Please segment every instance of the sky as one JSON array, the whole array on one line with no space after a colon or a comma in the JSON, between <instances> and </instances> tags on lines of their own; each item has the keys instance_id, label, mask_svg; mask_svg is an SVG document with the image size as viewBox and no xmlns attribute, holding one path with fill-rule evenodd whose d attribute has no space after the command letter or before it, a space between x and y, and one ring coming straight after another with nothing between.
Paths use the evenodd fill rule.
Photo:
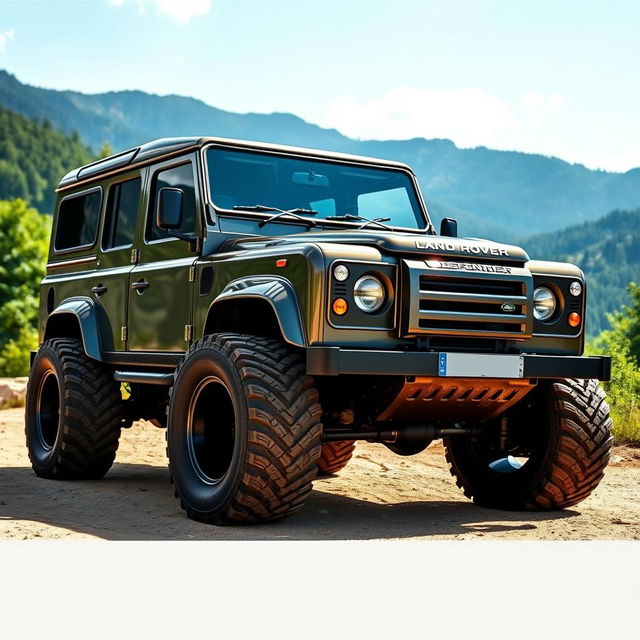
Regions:
<instances>
[{"instance_id":1,"label":"sky","mask_svg":"<svg viewBox=\"0 0 640 640\"><path fill-rule=\"evenodd\" d=\"M96 93L134 88L153 93L192 96L219 108L237 112L288 112L357 139L450 138L460 147L480 146L540 153L611 171L626 171L640 164L640 0L621 2L500 1L310 0L74 0L0 0L0 65L24 83L50 88Z\"/></svg>"}]
</instances>

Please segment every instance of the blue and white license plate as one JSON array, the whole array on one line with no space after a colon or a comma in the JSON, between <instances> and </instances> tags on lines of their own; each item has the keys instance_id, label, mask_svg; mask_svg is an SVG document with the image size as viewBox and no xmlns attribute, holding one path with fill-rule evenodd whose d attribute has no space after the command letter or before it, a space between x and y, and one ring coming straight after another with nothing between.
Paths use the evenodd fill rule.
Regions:
<instances>
[{"instance_id":1,"label":"blue and white license plate","mask_svg":"<svg viewBox=\"0 0 640 640\"><path fill-rule=\"evenodd\" d=\"M523 378L524 362L523 356L517 355L484 354L452 353L440 352L438 363L438 375L442 377L476 377L499 378Z\"/></svg>"}]
</instances>

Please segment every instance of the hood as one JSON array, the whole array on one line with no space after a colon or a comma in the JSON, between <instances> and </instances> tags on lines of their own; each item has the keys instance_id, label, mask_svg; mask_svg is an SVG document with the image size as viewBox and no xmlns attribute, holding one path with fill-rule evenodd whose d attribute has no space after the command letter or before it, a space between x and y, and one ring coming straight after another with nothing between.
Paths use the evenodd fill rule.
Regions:
<instances>
[{"instance_id":1,"label":"hood","mask_svg":"<svg viewBox=\"0 0 640 640\"><path fill-rule=\"evenodd\" d=\"M365 230L361 231L330 231L316 232L312 231L284 236L268 237L252 237L228 241L225 245L225 250L249 249L307 243L334 243L372 246L389 253L418 254L423 257L429 256L473 260L493 261L510 264L523 264L529 260L527 253L519 247L475 238L454 238L430 235L395 232L385 232Z\"/></svg>"}]
</instances>

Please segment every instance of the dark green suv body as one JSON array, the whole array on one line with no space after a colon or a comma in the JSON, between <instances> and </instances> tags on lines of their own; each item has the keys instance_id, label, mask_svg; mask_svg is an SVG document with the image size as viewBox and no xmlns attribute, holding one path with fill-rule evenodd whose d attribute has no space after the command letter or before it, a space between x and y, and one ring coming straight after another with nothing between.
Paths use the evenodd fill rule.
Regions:
<instances>
[{"instance_id":1,"label":"dark green suv body","mask_svg":"<svg viewBox=\"0 0 640 640\"><path fill-rule=\"evenodd\" d=\"M609 379L609 358L582 358L586 296L584 275L572 264L533 261L518 247L456 236L455 221L444 219L439 235L434 231L412 170L399 163L288 147L208 138L177 138L156 141L70 172L60 183L47 272L42 284L40 322L41 347L34 356L27 401L27 441L35 472L46 477L100 477L113 462L121 428L142 417L166 428L171 471L181 503L191 517L212 523L255 522L285 515L300 507L318 470L332 474L347 464L357 439L381 442L403 456L420 452L435 438L444 437L452 472L467 495L484 505L519 508L560 508L583 500L600 481L610 451L610 418L597 379Z\"/></svg>"}]
</instances>

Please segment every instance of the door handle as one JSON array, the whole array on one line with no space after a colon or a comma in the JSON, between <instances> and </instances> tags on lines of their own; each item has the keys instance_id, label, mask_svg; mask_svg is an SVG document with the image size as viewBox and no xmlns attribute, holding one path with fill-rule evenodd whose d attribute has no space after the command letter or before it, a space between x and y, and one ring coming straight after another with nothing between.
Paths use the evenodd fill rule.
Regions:
<instances>
[{"instance_id":1,"label":"door handle","mask_svg":"<svg viewBox=\"0 0 640 640\"><path fill-rule=\"evenodd\" d=\"M91 287L91 291L99 298L100 297L105 293L108 291L107 287L101 284L99 284L99 285Z\"/></svg>"},{"instance_id":2,"label":"door handle","mask_svg":"<svg viewBox=\"0 0 640 640\"><path fill-rule=\"evenodd\" d=\"M137 293L142 294L150 285L150 283L143 279L139 281L132 283L131 287L132 289L136 290Z\"/></svg>"}]
</instances>

